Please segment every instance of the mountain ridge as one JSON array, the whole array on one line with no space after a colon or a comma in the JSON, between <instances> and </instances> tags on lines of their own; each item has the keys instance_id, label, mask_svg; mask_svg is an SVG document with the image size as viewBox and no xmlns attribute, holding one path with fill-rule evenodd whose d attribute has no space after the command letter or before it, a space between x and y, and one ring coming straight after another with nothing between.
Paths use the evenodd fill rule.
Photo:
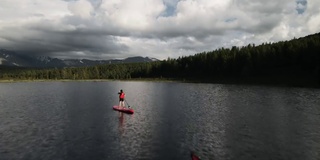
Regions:
<instances>
[{"instance_id":1,"label":"mountain ridge","mask_svg":"<svg viewBox=\"0 0 320 160\"><path fill-rule=\"evenodd\" d=\"M16 67L37 68L54 68L75 67L79 67L92 66L106 64L112 64L129 63L148 62L159 61L158 59L154 58L145 57L139 56L130 57L123 59L117 59L101 60L79 59L64 59L54 58L47 56L30 56L26 55L18 54L16 52L4 49L0 49L0 66Z\"/></svg>"}]
</instances>

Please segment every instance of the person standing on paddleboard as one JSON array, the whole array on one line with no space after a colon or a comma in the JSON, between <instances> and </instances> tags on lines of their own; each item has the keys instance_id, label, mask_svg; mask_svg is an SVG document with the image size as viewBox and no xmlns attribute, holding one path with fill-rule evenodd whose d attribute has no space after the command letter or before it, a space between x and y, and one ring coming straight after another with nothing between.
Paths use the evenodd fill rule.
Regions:
<instances>
[{"instance_id":1,"label":"person standing on paddleboard","mask_svg":"<svg viewBox=\"0 0 320 160\"><path fill-rule=\"evenodd\" d=\"M124 109L125 105L124 101L125 95L125 94L122 89L121 89L119 93L118 92L119 96L119 107L123 107Z\"/></svg>"}]
</instances>

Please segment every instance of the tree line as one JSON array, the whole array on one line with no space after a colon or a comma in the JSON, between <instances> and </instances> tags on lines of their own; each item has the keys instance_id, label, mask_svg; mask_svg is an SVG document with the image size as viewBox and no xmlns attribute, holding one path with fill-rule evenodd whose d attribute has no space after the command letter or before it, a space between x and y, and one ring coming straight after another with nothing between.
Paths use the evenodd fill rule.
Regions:
<instances>
[{"instance_id":1,"label":"tree line","mask_svg":"<svg viewBox=\"0 0 320 160\"><path fill-rule=\"evenodd\" d=\"M232 82L259 83L290 84L319 86L320 82L320 32L306 37L273 43L264 43L258 46L251 44L240 47L234 46L230 48L220 48L213 51L198 53L194 55L181 57L175 59L169 58L163 61L136 63L114 64L99 65L88 67L43 69L17 68L10 69L6 68L1 68L0 79L36 80L39 79L58 80L65 79L77 80L82 79L124 79L147 78L163 78L183 80L218 82Z\"/></svg>"}]
</instances>

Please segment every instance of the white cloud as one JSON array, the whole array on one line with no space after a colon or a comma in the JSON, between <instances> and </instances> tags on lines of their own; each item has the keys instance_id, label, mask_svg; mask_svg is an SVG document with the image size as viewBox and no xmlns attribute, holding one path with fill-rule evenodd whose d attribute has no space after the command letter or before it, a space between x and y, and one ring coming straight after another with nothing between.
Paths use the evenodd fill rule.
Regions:
<instances>
[{"instance_id":1,"label":"white cloud","mask_svg":"<svg viewBox=\"0 0 320 160\"><path fill-rule=\"evenodd\" d=\"M80 16L82 18L90 18L92 13L93 13L94 9L90 2L89 2L86 0L80 0L78 1L74 1L69 3L68 7L71 12L76 16Z\"/></svg>"},{"instance_id":2,"label":"white cloud","mask_svg":"<svg viewBox=\"0 0 320 160\"><path fill-rule=\"evenodd\" d=\"M48 18L48 19L67 15L69 12L67 9L67 2L61 1L36 0L1 0L0 3L0 19L3 21L18 21L22 20L26 18L34 17L41 18Z\"/></svg>"},{"instance_id":3,"label":"white cloud","mask_svg":"<svg viewBox=\"0 0 320 160\"><path fill-rule=\"evenodd\" d=\"M123 1L115 0L110 0L106 1L103 1L100 9L104 11L106 20L107 20L114 25L118 26L121 29L126 29L136 31L143 31L143 29L147 28L154 19L164 11L165 7L161 0L138 0L134 1L130 0L121 0Z\"/></svg>"},{"instance_id":4,"label":"white cloud","mask_svg":"<svg viewBox=\"0 0 320 160\"><path fill-rule=\"evenodd\" d=\"M308 0L307 8L305 12L305 17L307 20L307 25L309 32L319 32L320 24L320 4L318 0ZM301 24L304 25L306 24Z\"/></svg>"},{"instance_id":5,"label":"white cloud","mask_svg":"<svg viewBox=\"0 0 320 160\"><path fill-rule=\"evenodd\" d=\"M320 32L320 3L316 0L274 0L268 1L260 0L144 0L28 0L0 0L0 48L12 49L24 53L29 53L43 54L60 57L81 58L120 58L139 55L164 59L168 57L176 57L193 54L205 51L210 51L222 47L229 47L235 45L246 45L250 43L259 44L265 42L273 42L290 39Z\"/></svg>"}]
</instances>

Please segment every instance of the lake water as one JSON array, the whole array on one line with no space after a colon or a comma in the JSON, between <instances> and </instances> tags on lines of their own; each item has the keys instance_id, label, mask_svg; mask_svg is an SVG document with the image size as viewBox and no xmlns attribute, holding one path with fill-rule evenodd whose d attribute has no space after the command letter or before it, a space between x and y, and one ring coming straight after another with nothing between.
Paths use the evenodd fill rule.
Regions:
<instances>
[{"instance_id":1,"label":"lake water","mask_svg":"<svg viewBox=\"0 0 320 160\"><path fill-rule=\"evenodd\" d=\"M271 159L310 160L320 159L320 90L316 89L234 85L203 84L165 82L129 82L112 81L108 82L39 82L17 83L0 83L0 160L90 160L131 160L135 159L158 160L190 160L190 151L197 153L202 159L223 160L248 160L252 159L267 160ZM132 116L112 110L112 106L118 104L118 97L117 93L121 88L125 91L128 104L136 110Z\"/></svg>"}]
</instances>

